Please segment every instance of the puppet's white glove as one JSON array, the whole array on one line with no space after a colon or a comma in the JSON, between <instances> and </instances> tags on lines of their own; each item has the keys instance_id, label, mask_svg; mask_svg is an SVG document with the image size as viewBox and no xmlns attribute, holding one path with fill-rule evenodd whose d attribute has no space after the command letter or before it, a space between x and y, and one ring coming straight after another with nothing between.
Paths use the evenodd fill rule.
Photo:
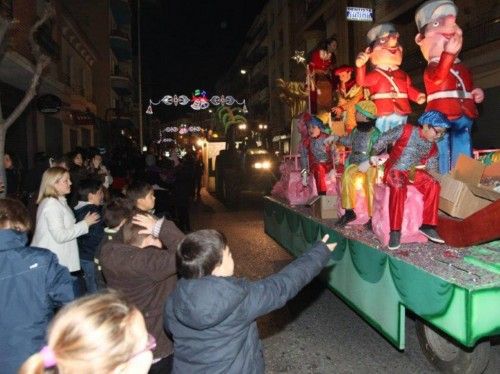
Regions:
<instances>
[{"instance_id":1,"label":"puppet's white glove","mask_svg":"<svg viewBox=\"0 0 500 374\"><path fill-rule=\"evenodd\" d=\"M309 185L308 184L308 173L306 169L303 169L301 172L302 181L302 185L305 186Z\"/></svg>"},{"instance_id":2,"label":"puppet's white glove","mask_svg":"<svg viewBox=\"0 0 500 374\"><path fill-rule=\"evenodd\" d=\"M363 173L366 173L371 165L369 160L368 160L361 162L358 166L358 170Z\"/></svg>"}]
</instances>

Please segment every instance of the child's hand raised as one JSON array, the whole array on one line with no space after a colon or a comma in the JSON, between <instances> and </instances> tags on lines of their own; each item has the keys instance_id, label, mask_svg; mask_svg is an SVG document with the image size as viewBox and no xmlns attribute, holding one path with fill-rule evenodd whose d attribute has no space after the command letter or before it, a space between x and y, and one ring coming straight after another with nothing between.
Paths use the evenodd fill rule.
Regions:
<instances>
[{"instance_id":1,"label":"child's hand raised","mask_svg":"<svg viewBox=\"0 0 500 374\"><path fill-rule=\"evenodd\" d=\"M139 231L139 234L145 234L149 235L152 234L157 221L154 216L143 214L136 214L133 218L133 223L144 228L144 230Z\"/></svg>"},{"instance_id":2,"label":"child's hand raised","mask_svg":"<svg viewBox=\"0 0 500 374\"><path fill-rule=\"evenodd\" d=\"M326 235L322 238L322 242L326 244L329 250L332 251L336 248L337 244L338 243L327 243L328 239L329 239L329 235L328 234L324 234Z\"/></svg>"}]
</instances>

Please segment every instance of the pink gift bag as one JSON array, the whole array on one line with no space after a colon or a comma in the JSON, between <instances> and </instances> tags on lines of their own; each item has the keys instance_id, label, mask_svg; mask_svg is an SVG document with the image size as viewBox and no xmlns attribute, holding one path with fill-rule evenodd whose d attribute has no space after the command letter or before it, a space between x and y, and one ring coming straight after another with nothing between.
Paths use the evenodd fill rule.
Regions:
<instances>
[{"instance_id":1,"label":"pink gift bag","mask_svg":"<svg viewBox=\"0 0 500 374\"><path fill-rule=\"evenodd\" d=\"M415 242L419 243L426 242L427 238L418 231L422 224L423 202L422 194L414 187L409 185L407 189L407 195L405 203L401 233L401 243L410 243ZM372 223L373 231L382 245L386 246L389 241L390 224L389 223L389 187L384 184L377 184L374 188L374 197Z\"/></svg>"},{"instance_id":2,"label":"pink gift bag","mask_svg":"<svg viewBox=\"0 0 500 374\"><path fill-rule=\"evenodd\" d=\"M300 156L296 155L292 156L284 156L280 166L281 176L280 180L274 186L271 193L274 196L285 199L290 205L305 205L310 200L317 195L317 190L314 178L310 173L308 177L307 186L302 186L302 180L301 169L299 165L299 160Z\"/></svg>"}]
</instances>

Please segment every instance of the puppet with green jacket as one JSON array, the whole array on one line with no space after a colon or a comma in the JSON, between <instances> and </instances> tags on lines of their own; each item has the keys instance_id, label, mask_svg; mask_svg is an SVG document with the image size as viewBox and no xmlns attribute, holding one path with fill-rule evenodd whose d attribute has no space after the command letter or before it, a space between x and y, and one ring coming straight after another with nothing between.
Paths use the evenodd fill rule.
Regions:
<instances>
[{"instance_id":1,"label":"puppet with green jacket","mask_svg":"<svg viewBox=\"0 0 500 374\"><path fill-rule=\"evenodd\" d=\"M371 217L372 209L374 185L376 181L377 171L376 167L370 165L370 155L372 146L380 134L380 131L375 127L376 111L376 106L371 100L365 100L355 104L357 126L350 134L342 137L334 136L329 137L326 141L339 143L351 149L351 152L346 162L345 169L341 179L341 196L342 208L345 209L345 214L337 221L337 226L342 227L356 219L356 215L354 208L356 205L356 198L361 195L365 197L369 216ZM356 190L362 188L364 193L358 194Z\"/></svg>"}]
</instances>

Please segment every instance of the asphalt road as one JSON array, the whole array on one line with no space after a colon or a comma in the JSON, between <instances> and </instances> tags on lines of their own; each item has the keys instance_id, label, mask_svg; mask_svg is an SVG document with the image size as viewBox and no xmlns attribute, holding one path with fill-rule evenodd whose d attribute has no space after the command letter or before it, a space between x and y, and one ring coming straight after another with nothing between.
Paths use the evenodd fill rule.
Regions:
<instances>
[{"instance_id":1,"label":"asphalt road","mask_svg":"<svg viewBox=\"0 0 500 374\"><path fill-rule=\"evenodd\" d=\"M396 349L352 310L318 281L313 281L283 308L259 319L258 323L260 335L263 342L267 373L433 373L438 372L428 363L421 350L415 333L414 320L408 315L406 319L406 348L402 353ZM201 202L193 204L192 229L213 228L223 231L226 235L235 261L235 274L252 279L258 279L278 271L293 259L282 247L264 233L262 197L254 195L245 195L239 210L235 211L228 210L210 195L203 193ZM489 365L485 374L500 373L500 344L493 347Z\"/></svg>"}]
</instances>

